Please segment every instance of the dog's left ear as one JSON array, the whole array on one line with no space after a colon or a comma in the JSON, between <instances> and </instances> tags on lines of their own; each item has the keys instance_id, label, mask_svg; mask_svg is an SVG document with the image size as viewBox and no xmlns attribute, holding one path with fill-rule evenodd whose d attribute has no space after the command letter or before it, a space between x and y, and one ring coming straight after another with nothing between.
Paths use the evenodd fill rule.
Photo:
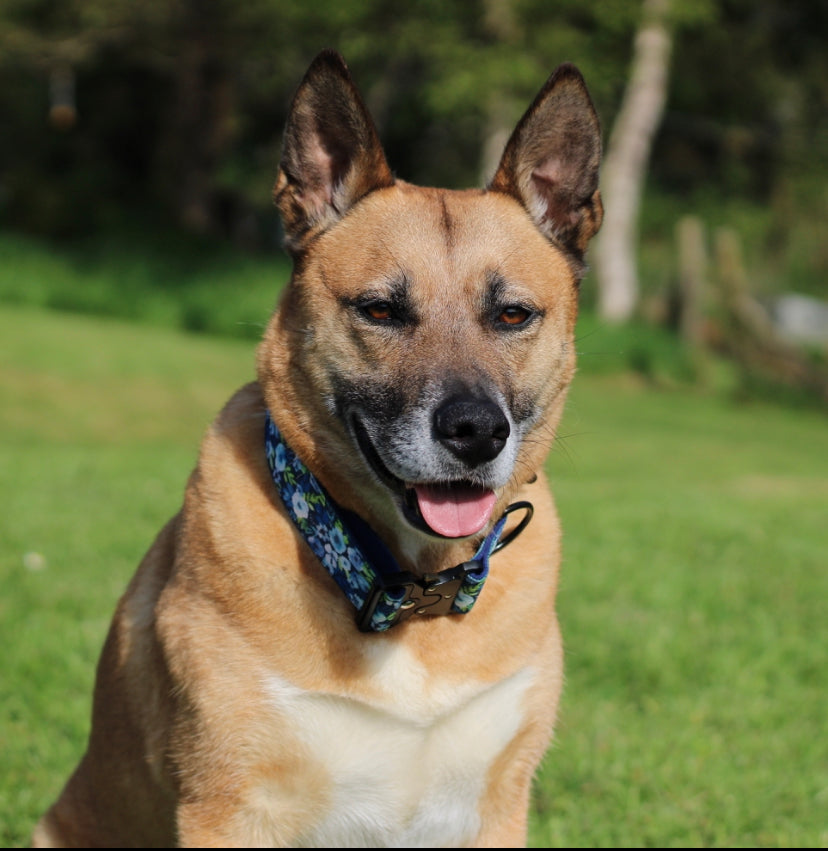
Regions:
<instances>
[{"instance_id":1,"label":"dog's left ear","mask_svg":"<svg viewBox=\"0 0 828 851\"><path fill-rule=\"evenodd\" d=\"M295 94L286 126L280 169L273 191L274 200L282 215L288 249L295 253L301 251L311 237L338 221L352 205L371 191L394 183L373 122L353 81L343 58L335 50L324 50L314 59Z\"/></svg>"},{"instance_id":2,"label":"dog's left ear","mask_svg":"<svg viewBox=\"0 0 828 851\"><path fill-rule=\"evenodd\" d=\"M598 175L601 156L601 141L599 120L580 72L572 64L563 64L556 69L516 127L507 145L489 189L509 194L521 202L545 236L582 260L589 240L600 227L603 211L598 185Z\"/></svg>"}]
</instances>

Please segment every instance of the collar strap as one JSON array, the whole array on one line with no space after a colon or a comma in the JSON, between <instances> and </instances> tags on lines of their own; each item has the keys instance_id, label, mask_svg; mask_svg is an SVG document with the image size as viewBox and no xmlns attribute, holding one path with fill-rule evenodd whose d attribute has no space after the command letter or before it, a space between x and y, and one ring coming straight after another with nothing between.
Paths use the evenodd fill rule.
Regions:
<instances>
[{"instance_id":1,"label":"collar strap","mask_svg":"<svg viewBox=\"0 0 828 851\"><path fill-rule=\"evenodd\" d=\"M473 607L488 574L490 556L512 541L526 527L534 509L528 501L511 504L481 544L472 560L440 572L419 577L401 569L385 545L368 524L355 514L339 508L310 471L285 442L267 410L265 428L265 447L272 478L289 515L311 549L357 610L357 623L361 631L384 631L416 614L465 614ZM526 512L519 524L503 540L499 540L509 513L518 509Z\"/></svg>"}]
</instances>

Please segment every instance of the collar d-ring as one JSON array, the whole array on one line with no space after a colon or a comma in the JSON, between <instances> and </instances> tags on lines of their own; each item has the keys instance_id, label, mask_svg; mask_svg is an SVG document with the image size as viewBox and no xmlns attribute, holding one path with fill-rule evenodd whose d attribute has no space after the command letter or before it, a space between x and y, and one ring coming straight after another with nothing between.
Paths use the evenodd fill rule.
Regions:
<instances>
[{"instance_id":1,"label":"collar d-ring","mask_svg":"<svg viewBox=\"0 0 828 851\"><path fill-rule=\"evenodd\" d=\"M525 512L518 524L500 539L492 551L492 554L496 553L515 540L524 530L532 518L534 510L533 505L527 501L519 501L509 505L505 510L503 516L505 517L514 511L521 510Z\"/></svg>"}]
</instances>

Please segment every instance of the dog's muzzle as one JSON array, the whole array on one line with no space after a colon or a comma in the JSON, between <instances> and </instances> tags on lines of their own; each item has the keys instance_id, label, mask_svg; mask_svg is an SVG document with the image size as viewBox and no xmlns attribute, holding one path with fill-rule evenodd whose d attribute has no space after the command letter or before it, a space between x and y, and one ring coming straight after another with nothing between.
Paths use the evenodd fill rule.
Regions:
<instances>
[{"instance_id":1,"label":"dog's muzzle","mask_svg":"<svg viewBox=\"0 0 828 851\"><path fill-rule=\"evenodd\" d=\"M394 495L398 507L408 523L423 532L445 538L460 538L477 534L489 523L496 500L495 488L503 485L511 473L511 460L500 457L508 443L512 430L510 420L501 407L488 396L463 392L447 396L429 413L423 407L413 414L399 417L391 424L374 422L353 412L349 420L353 435L366 462L377 477Z\"/></svg>"}]
</instances>

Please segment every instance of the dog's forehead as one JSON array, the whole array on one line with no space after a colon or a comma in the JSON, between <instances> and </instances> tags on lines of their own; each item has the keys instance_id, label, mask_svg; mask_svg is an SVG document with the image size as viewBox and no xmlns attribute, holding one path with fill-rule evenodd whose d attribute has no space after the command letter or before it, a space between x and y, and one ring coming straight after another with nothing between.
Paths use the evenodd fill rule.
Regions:
<instances>
[{"instance_id":1,"label":"dog's forehead","mask_svg":"<svg viewBox=\"0 0 828 851\"><path fill-rule=\"evenodd\" d=\"M472 293L496 275L505 284L530 289L540 298L554 298L563 290L569 291L574 285L574 273L565 256L544 238L521 205L505 194L475 190L445 190L422 188L400 183L364 198L340 223L324 236L327 250L323 252L323 275L328 286L341 297L355 296L371 287L406 279L419 291L448 290L454 294Z\"/></svg>"}]
</instances>

